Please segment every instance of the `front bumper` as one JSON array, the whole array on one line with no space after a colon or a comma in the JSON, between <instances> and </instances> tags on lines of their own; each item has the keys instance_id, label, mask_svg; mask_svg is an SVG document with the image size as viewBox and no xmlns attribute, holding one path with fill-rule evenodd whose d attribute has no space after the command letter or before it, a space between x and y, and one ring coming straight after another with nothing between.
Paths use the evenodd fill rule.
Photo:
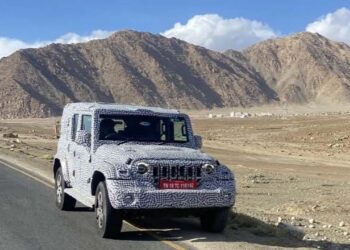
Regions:
<instances>
[{"instance_id":1,"label":"front bumper","mask_svg":"<svg viewBox=\"0 0 350 250\"><path fill-rule=\"evenodd\" d=\"M234 205L235 199L235 190L233 180L221 181L220 184L220 188L210 189L204 188L204 187L193 190L156 189L151 184L143 183L144 186L140 187L140 183L130 180L107 180L106 182L110 201L113 208L118 209L148 209L171 208L199 208L222 207L229 207Z\"/></svg>"}]
</instances>

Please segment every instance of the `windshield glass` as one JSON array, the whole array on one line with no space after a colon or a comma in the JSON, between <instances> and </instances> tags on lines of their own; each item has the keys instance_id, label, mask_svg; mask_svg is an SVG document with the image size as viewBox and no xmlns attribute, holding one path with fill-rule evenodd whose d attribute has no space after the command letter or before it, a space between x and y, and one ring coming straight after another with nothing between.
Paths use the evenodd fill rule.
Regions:
<instances>
[{"instance_id":1,"label":"windshield glass","mask_svg":"<svg viewBox=\"0 0 350 250\"><path fill-rule=\"evenodd\" d=\"M134 141L176 143L183 143L188 142L187 128L186 121L183 117L166 117L142 115L100 115L99 140L120 141Z\"/></svg>"}]
</instances>

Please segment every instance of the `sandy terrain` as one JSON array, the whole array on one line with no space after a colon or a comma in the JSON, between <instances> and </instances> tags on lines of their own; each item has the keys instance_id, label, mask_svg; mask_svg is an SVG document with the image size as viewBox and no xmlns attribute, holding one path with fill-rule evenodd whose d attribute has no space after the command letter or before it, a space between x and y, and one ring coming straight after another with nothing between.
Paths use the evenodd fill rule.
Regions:
<instances>
[{"instance_id":1,"label":"sandy terrain","mask_svg":"<svg viewBox=\"0 0 350 250\"><path fill-rule=\"evenodd\" d=\"M263 249L293 247L317 247L325 249L350 249L350 155L348 154L350 145L350 116L346 114L279 117L259 117L243 119L224 118L208 119L204 113L194 116L194 129L204 140L204 150L218 158L235 172L238 192L236 208L238 215L232 220L224 235L217 240L207 241L193 241L192 237L187 237L187 241L200 248L210 248L222 241L222 249ZM0 120L0 133L5 134L11 132L18 133L18 138L4 138L0 135L0 151L2 155L13 156L25 160L50 171L50 162L55 151L56 144L53 129L56 119L26 119L22 120ZM214 239L219 236L208 236Z\"/></svg>"}]
</instances>

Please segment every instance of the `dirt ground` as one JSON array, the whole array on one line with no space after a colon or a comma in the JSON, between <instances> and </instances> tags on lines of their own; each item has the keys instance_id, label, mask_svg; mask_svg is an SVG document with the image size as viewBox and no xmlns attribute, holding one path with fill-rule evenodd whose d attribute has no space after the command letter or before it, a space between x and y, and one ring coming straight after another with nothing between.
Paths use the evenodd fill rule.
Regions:
<instances>
[{"instance_id":1,"label":"dirt ground","mask_svg":"<svg viewBox=\"0 0 350 250\"><path fill-rule=\"evenodd\" d=\"M237 182L237 190L236 217L231 219L228 227L223 236L212 244L207 241L199 241L195 246L209 249L223 241L222 249L232 249L233 244L240 249L300 248L350 249L350 157L349 153L350 143L350 115L341 113L332 115L254 117L242 119L229 117L210 119L203 115L193 115L194 131L203 137L204 145L203 150L211 154L234 171ZM11 155L49 167L56 149L56 140L54 136L54 125L57 118L43 119L0 120L0 153ZM3 138L2 134L6 134L11 132L18 134L18 138ZM189 243L197 242L187 236Z\"/></svg>"}]
</instances>

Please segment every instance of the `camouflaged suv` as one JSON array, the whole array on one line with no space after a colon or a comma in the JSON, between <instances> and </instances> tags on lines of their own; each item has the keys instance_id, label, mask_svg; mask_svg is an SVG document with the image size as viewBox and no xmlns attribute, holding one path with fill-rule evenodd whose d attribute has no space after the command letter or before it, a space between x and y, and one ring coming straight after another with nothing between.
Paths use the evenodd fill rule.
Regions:
<instances>
[{"instance_id":1,"label":"camouflaged suv","mask_svg":"<svg viewBox=\"0 0 350 250\"><path fill-rule=\"evenodd\" d=\"M102 237L115 237L120 233L123 219L134 216L164 212L198 216L204 229L213 232L221 232L225 227L228 214L235 201L235 186L234 177L229 169L210 156L200 151L201 145L201 138L193 134L190 119L186 114L179 113L177 110L112 104L86 103L75 103L67 105L64 109L61 121L61 129L57 152L55 156L53 169L56 185L56 204L59 209L64 210L74 209L76 201L95 209L97 226L99 232Z\"/></svg>"}]
</instances>

